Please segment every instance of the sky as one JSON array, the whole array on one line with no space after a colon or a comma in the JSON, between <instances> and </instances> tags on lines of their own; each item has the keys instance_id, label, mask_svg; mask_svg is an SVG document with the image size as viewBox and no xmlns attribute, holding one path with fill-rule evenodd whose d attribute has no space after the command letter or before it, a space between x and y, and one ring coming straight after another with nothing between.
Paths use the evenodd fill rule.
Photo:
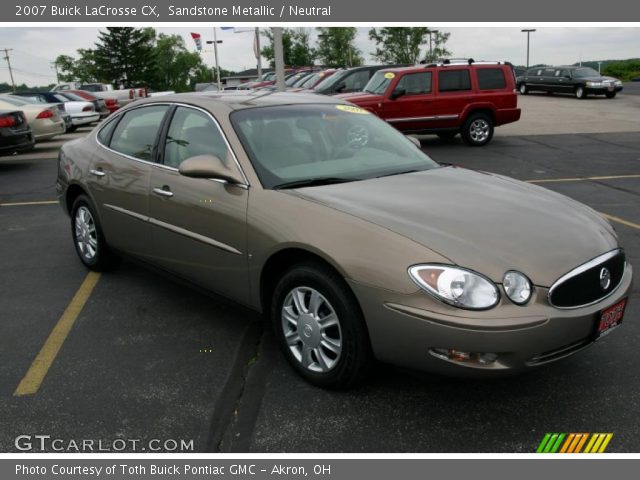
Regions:
<instances>
[{"instance_id":1,"label":"sky","mask_svg":"<svg viewBox=\"0 0 640 480\"><path fill-rule=\"evenodd\" d=\"M530 64L570 64L584 60L640 58L640 27L539 27L530 37ZM0 27L0 48L14 49L9 53L16 84L43 85L55 82L55 72L51 63L60 54L75 56L77 48L93 48L100 28L94 27ZM518 65L526 65L526 34L522 33L519 27L434 27L451 35L447 46L453 57L480 60L506 60ZM217 30L219 40L224 41L219 46L220 67L236 71L256 67L256 62L253 53L253 36L251 28L241 27L234 30ZM189 32L200 32L204 41L213 39L213 28L199 27L155 27L159 33L182 35L188 48L196 50ZM363 53L367 63L377 63L369 56L376 46L368 38L369 27L358 28L356 44ZM0 58L0 82L11 83L6 61ZM203 60L210 66L215 65L213 52L203 52ZM315 29L309 28L314 44L315 40Z\"/></svg>"}]
</instances>

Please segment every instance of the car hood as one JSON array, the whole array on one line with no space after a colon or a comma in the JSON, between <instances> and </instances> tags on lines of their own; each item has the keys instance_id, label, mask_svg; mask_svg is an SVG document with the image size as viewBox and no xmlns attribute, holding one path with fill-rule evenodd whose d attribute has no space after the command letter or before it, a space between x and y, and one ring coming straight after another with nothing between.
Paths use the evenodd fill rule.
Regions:
<instances>
[{"instance_id":1,"label":"car hood","mask_svg":"<svg viewBox=\"0 0 640 480\"><path fill-rule=\"evenodd\" d=\"M347 101L353 102L364 101L372 102L377 100L381 100L383 98L382 96L364 92L353 92L349 93L346 93L335 95L335 98L341 99Z\"/></svg>"},{"instance_id":2,"label":"car hood","mask_svg":"<svg viewBox=\"0 0 640 480\"><path fill-rule=\"evenodd\" d=\"M549 286L558 278L575 267L618 246L614 230L597 212L569 198L546 189L505 177L453 167L444 167L426 171L355 182L297 189L289 192L376 224L415 241L447 258L453 263L483 273L499 283L507 270L513 269L523 272L538 286Z\"/></svg>"}]
</instances>

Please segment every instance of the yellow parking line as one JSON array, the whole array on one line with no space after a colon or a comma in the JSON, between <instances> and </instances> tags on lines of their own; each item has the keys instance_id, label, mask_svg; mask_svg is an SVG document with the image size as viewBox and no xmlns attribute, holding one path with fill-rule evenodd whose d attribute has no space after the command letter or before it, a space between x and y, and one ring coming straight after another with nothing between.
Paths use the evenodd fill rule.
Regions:
<instances>
[{"instance_id":1,"label":"yellow parking line","mask_svg":"<svg viewBox=\"0 0 640 480\"><path fill-rule=\"evenodd\" d=\"M36 393L49 370L75 322L92 292L100 277L100 274L95 272L89 272L78 290L55 326L14 393L15 396L31 395Z\"/></svg>"},{"instance_id":2,"label":"yellow parking line","mask_svg":"<svg viewBox=\"0 0 640 480\"><path fill-rule=\"evenodd\" d=\"M632 228L639 229L640 229L640 225L618 217L600 212L599 212L602 216L610 220L624 225Z\"/></svg>"},{"instance_id":3,"label":"yellow parking line","mask_svg":"<svg viewBox=\"0 0 640 480\"><path fill-rule=\"evenodd\" d=\"M53 201L40 201L24 202L4 203L0 203L0 207L17 206L38 205L47 205L60 203L56 200L51 200Z\"/></svg>"},{"instance_id":4,"label":"yellow parking line","mask_svg":"<svg viewBox=\"0 0 640 480\"><path fill-rule=\"evenodd\" d=\"M619 179L636 178L640 178L640 174L629 174L627 175L617 175L603 176L581 177L558 178L554 179L547 179L527 180L528 183L551 183L574 182L594 180L606 180Z\"/></svg>"}]
</instances>

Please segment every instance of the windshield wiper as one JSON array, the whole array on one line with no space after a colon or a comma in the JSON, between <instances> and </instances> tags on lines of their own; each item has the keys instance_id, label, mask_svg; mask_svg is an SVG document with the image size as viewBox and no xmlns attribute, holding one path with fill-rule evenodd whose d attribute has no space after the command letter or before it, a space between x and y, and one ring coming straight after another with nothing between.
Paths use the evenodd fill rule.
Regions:
<instances>
[{"instance_id":1,"label":"windshield wiper","mask_svg":"<svg viewBox=\"0 0 640 480\"><path fill-rule=\"evenodd\" d=\"M314 178L299 180L288 182L282 183L271 188L276 189L285 189L303 187L318 186L334 184L351 182L357 180L352 178L334 177L320 177L318 178Z\"/></svg>"},{"instance_id":2,"label":"windshield wiper","mask_svg":"<svg viewBox=\"0 0 640 480\"><path fill-rule=\"evenodd\" d=\"M391 176L406 174L419 172L423 170L412 169L410 170L400 171L382 175L376 177L374 178L379 178Z\"/></svg>"}]
</instances>

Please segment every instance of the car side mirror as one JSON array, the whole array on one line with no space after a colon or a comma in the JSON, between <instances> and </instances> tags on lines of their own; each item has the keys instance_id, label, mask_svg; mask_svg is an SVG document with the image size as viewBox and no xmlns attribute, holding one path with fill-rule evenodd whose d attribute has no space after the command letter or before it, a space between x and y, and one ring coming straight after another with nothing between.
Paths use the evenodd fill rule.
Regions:
<instances>
[{"instance_id":1,"label":"car side mirror","mask_svg":"<svg viewBox=\"0 0 640 480\"><path fill-rule=\"evenodd\" d=\"M406 138L412 142L417 148L421 148L421 143L419 139L414 136L408 135L406 135Z\"/></svg>"},{"instance_id":2,"label":"car side mirror","mask_svg":"<svg viewBox=\"0 0 640 480\"><path fill-rule=\"evenodd\" d=\"M346 84L343 82L339 82L336 86L335 91L339 93L343 91L346 87Z\"/></svg>"},{"instance_id":3,"label":"car side mirror","mask_svg":"<svg viewBox=\"0 0 640 480\"><path fill-rule=\"evenodd\" d=\"M392 91L390 98L393 100L395 100L400 97L406 94L406 90L403 88L398 88Z\"/></svg>"},{"instance_id":4,"label":"car side mirror","mask_svg":"<svg viewBox=\"0 0 640 480\"><path fill-rule=\"evenodd\" d=\"M565 75L564 77L568 79L571 79L572 78L571 75Z\"/></svg>"},{"instance_id":5,"label":"car side mirror","mask_svg":"<svg viewBox=\"0 0 640 480\"><path fill-rule=\"evenodd\" d=\"M229 169L219 157L215 155L198 155L184 160L179 167L179 173L184 176L194 178L207 178L223 180L233 184L243 184L244 182L239 173L233 170Z\"/></svg>"}]
</instances>

